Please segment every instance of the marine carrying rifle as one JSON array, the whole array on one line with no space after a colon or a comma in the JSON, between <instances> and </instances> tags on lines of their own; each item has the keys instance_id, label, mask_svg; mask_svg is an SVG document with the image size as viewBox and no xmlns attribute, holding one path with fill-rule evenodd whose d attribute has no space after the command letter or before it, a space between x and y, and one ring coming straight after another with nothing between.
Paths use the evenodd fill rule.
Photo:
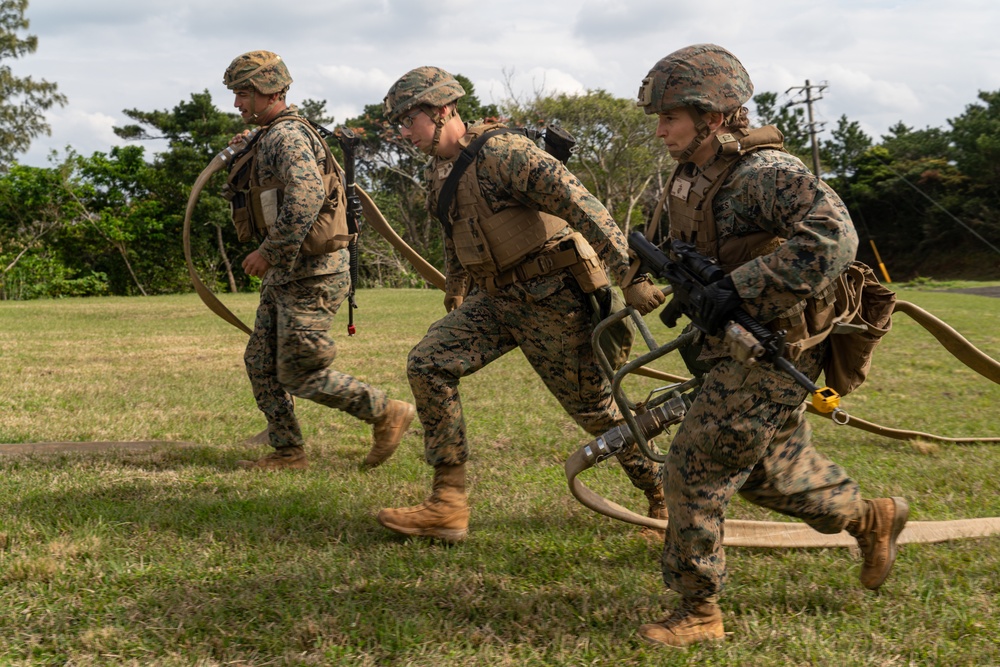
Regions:
<instances>
[{"instance_id":1,"label":"marine carrying rifle","mask_svg":"<svg viewBox=\"0 0 1000 667\"><path fill-rule=\"evenodd\" d=\"M675 260L663 253L639 232L632 232L628 238L629 247L636 253L645 268L671 284L673 296L659 316L668 327L675 327L681 314L687 316L695 328L707 333L711 333L700 320L706 287L725 278L726 274L716 261L697 252L693 244L677 240L671 240L671 252ZM772 332L761 324L741 307L737 306L726 315L732 320L725 326L725 336L729 342L745 350L745 354L735 355L747 364L759 359L769 362L792 377L798 384L810 391L813 405L823 413L833 412L834 420L846 419L846 413L839 408L840 395L829 387L819 387L800 371L784 356L786 331Z\"/></svg>"}]
</instances>

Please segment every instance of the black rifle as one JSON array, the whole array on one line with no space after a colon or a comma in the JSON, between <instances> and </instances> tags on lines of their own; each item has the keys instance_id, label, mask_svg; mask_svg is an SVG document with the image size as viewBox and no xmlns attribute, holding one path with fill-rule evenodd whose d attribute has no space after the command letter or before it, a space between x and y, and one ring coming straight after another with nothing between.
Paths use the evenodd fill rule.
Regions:
<instances>
[{"instance_id":1,"label":"black rifle","mask_svg":"<svg viewBox=\"0 0 1000 667\"><path fill-rule=\"evenodd\" d=\"M641 233L633 231L628 238L629 247L637 254L645 269L668 281L672 288L672 299L659 315L666 326L673 328L681 315L687 316L696 328L708 334L717 333L708 330L700 319L705 287L722 279L727 275L716 261L697 252L693 243L671 240L671 252L676 261L663 253ZM796 368L784 355L786 331L771 332L738 305L727 316L743 330L727 330L727 335L739 337L745 332L752 336L752 357L769 362L792 377L795 381L813 394L813 404L824 413L838 410L839 394L829 387L820 388Z\"/></svg>"},{"instance_id":2,"label":"black rifle","mask_svg":"<svg viewBox=\"0 0 1000 667\"><path fill-rule=\"evenodd\" d=\"M359 258L358 239L360 235L360 223L362 212L362 206L357 193L355 178L355 149L360 140L358 136L351 130L345 127L339 127L335 134L342 148L344 155L345 186L348 233L354 235L349 245L350 289L348 296L348 310L349 316L348 335L352 336L356 333L353 321L353 310L357 308L355 297L356 286L359 280Z\"/></svg>"},{"instance_id":3,"label":"black rifle","mask_svg":"<svg viewBox=\"0 0 1000 667\"><path fill-rule=\"evenodd\" d=\"M348 245L349 255L349 265L350 287L348 297L348 335L353 336L356 332L353 312L357 307L355 299L356 286L359 280L359 252L357 239L360 235L360 224L362 212L362 206L356 190L355 173L355 150L360 139L350 128L340 127L332 131L309 119L310 125L325 139L336 138L344 153L345 191L347 204L346 208L348 233L355 236Z\"/></svg>"},{"instance_id":4,"label":"black rifle","mask_svg":"<svg viewBox=\"0 0 1000 667\"><path fill-rule=\"evenodd\" d=\"M542 138L545 151L557 158L564 164L568 163L572 153L572 150L576 143L576 140L571 133L558 125L550 124L543 131L535 129L524 129L525 135L532 140L536 140Z\"/></svg>"}]
</instances>

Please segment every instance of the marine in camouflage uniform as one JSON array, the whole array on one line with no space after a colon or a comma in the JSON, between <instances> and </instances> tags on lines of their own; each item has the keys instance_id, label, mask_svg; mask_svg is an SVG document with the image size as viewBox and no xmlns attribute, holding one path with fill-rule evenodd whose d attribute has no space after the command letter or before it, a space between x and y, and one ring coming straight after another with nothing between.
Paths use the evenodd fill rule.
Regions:
<instances>
[{"instance_id":1,"label":"marine in camouflage uniform","mask_svg":"<svg viewBox=\"0 0 1000 667\"><path fill-rule=\"evenodd\" d=\"M304 123L291 119L300 116L296 108L285 103L285 94L292 80L281 57L266 51L254 51L237 57L225 72L224 84L236 94L235 104L246 122L262 126L252 166L260 183L280 183L283 189L274 221L267 225L267 236L242 264L247 273L262 278L261 296L254 327L244 357L257 405L267 418L269 441L275 452L256 461L240 461L242 467L258 469L307 468L302 432L294 412L293 395L343 411L373 426L374 443L365 463L377 466L394 452L415 413L413 404L389 399L385 392L331 367L337 349L329 333L333 318L350 290L348 249L310 256L300 251L328 196L321 176L326 150L319 135Z\"/></svg>"},{"instance_id":2,"label":"marine in camouflage uniform","mask_svg":"<svg viewBox=\"0 0 1000 667\"><path fill-rule=\"evenodd\" d=\"M809 314L832 311L833 304L819 301L855 256L858 239L846 208L835 192L780 146L780 134L773 127L748 131L745 104L754 87L741 63L727 50L711 44L686 47L656 63L640 89L639 106L660 116L657 132L679 164L667 188L670 237L698 244L700 252L717 257L729 276L709 287L700 318L716 331L734 306L741 306L760 321L790 332L790 343L814 333ZM725 636L717 599L727 577L722 542L726 508L736 492L751 502L800 519L822 533L836 533L846 529L857 538L865 559L860 578L867 588L879 588L895 560L896 539L907 519L908 507L902 498L862 500L858 486L840 466L821 455L810 442L810 427L804 416L807 391L769 362L746 366L731 357L719 336L707 336L691 368L705 379L670 447L663 475L669 522L662 559L663 581L682 597L678 606L665 620L641 626L639 635L652 642L676 647ZM828 347L825 342L804 350L794 363L813 381L819 376ZM699 209L694 202L703 185L710 193Z\"/></svg>"},{"instance_id":3,"label":"marine in camouflage uniform","mask_svg":"<svg viewBox=\"0 0 1000 667\"><path fill-rule=\"evenodd\" d=\"M382 510L377 517L384 526L403 534L430 536L453 542L466 538L468 520L464 473L469 450L458 387L461 378L477 371L518 347L555 397L582 428L595 436L624 421L614 402L609 381L600 370L589 341L594 325L590 301L568 267L545 261L559 256L576 263L575 251L566 250L566 242L583 244L584 252L596 247L603 262L599 274L607 284L606 266L620 283L629 269L625 237L602 204L557 160L519 133L502 133L489 137L462 178L449 215L451 223L445 236L447 315L434 324L409 354L407 372L424 432L425 459L435 470L432 497L417 507ZM428 210L437 212L439 195L460 151L485 132L502 126L464 125L453 103L466 93L452 75L438 68L422 67L405 74L390 90L385 101L386 118L401 125L402 136L432 157L425 174L429 184ZM491 243L494 256L502 254L490 233L512 237L537 236L539 242L505 269L472 262L461 243ZM661 509L660 469L633 447L618 457L633 484L645 492L652 508ZM664 301L661 292L644 276L624 287L626 301L645 313ZM515 216L492 232L491 221L501 211ZM462 232L458 225L468 225L476 231Z\"/></svg>"}]
</instances>

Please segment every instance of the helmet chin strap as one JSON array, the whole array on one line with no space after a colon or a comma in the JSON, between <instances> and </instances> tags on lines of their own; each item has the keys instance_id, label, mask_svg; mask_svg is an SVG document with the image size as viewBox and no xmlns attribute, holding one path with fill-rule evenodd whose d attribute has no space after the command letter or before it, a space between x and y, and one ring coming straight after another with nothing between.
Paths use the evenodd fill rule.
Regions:
<instances>
[{"instance_id":1,"label":"helmet chin strap","mask_svg":"<svg viewBox=\"0 0 1000 667\"><path fill-rule=\"evenodd\" d=\"M685 163L690 161L691 157L698 149L711 133L709 126L704 121L701 114L693 109L688 109L688 112L691 116L694 122L697 133L687 147L680 151L669 151L671 157L680 163Z\"/></svg>"},{"instance_id":2,"label":"helmet chin strap","mask_svg":"<svg viewBox=\"0 0 1000 667\"><path fill-rule=\"evenodd\" d=\"M257 112L252 112L247 119L246 124L253 124L264 125L260 121L261 117L267 118L274 107L278 102L280 98L273 100L264 110ZM256 88L251 88L250 108L252 109L256 107L256 98L257 92Z\"/></svg>"}]
</instances>

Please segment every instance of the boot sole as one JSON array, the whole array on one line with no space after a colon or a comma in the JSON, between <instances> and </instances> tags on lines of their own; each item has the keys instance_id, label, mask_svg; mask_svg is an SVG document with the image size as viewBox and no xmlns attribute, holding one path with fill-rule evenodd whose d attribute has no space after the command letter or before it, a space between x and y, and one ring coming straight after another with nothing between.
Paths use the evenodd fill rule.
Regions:
<instances>
[{"instance_id":1,"label":"boot sole","mask_svg":"<svg viewBox=\"0 0 1000 667\"><path fill-rule=\"evenodd\" d=\"M468 529L425 528L427 529L398 526L386 521L382 517L377 517L378 522L388 529L405 536L426 537L438 539L450 543L457 543L465 540L468 533Z\"/></svg>"},{"instance_id":2,"label":"boot sole","mask_svg":"<svg viewBox=\"0 0 1000 667\"><path fill-rule=\"evenodd\" d=\"M641 639L650 645L665 648L682 650L699 643L714 642L722 642L726 640L726 635L724 631L721 635L709 634L702 634L685 636L685 643L679 644L673 644L650 637L640 631L637 633Z\"/></svg>"}]
</instances>

